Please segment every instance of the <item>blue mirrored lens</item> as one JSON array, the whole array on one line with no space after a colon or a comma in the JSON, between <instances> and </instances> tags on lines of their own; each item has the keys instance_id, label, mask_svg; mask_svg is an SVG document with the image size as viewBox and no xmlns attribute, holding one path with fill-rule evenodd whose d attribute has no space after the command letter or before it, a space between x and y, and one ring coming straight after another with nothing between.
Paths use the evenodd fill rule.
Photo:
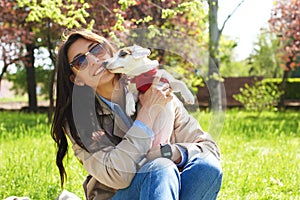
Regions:
<instances>
[{"instance_id":1,"label":"blue mirrored lens","mask_svg":"<svg viewBox=\"0 0 300 200\"><path fill-rule=\"evenodd\" d=\"M95 56L101 56L105 54L106 52L102 45L100 44L98 44L94 46L90 51L90 53L94 55Z\"/></svg>"}]
</instances>

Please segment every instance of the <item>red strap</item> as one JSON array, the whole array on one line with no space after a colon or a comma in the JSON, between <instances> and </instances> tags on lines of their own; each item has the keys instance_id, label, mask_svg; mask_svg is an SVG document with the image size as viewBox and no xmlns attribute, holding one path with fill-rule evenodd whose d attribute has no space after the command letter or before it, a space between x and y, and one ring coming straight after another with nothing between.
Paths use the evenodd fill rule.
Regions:
<instances>
[{"instance_id":1,"label":"red strap","mask_svg":"<svg viewBox=\"0 0 300 200\"><path fill-rule=\"evenodd\" d=\"M155 68L153 69L138 76L137 76L130 80L130 82L135 83L138 90L139 91L142 93L145 93L151 86L154 79L154 75L156 74L157 70L157 68ZM167 83L169 82L164 78L161 78L160 82L161 81Z\"/></svg>"}]
</instances>

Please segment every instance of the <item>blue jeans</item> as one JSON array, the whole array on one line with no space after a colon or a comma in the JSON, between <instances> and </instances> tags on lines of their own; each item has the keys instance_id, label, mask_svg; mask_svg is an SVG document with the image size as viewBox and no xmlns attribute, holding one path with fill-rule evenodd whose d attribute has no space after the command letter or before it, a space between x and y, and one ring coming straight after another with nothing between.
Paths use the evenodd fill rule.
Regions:
<instances>
[{"instance_id":1,"label":"blue jeans","mask_svg":"<svg viewBox=\"0 0 300 200\"><path fill-rule=\"evenodd\" d=\"M200 199L207 200L216 199L222 183L222 172L219 160L213 155L210 153L205 156L201 156L201 154L197 154L188 161L181 172L180 172L175 164L167 158L158 158L143 165L133 179L131 185L124 189L119 190L113 197L112 200L171 200L175 199L186 200L196 200Z\"/></svg>"}]
</instances>

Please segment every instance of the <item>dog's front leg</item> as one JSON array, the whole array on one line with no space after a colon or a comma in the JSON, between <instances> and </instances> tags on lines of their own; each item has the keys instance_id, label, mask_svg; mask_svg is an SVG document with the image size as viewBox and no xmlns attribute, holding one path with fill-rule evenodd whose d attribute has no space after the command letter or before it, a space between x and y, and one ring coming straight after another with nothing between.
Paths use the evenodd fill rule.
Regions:
<instances>
[{"instance_id":1,"label":"dog's front leg","mask_svg":"<svg viewBox=\"0 0 300 200\"><path fill-rule=\"evenodd\" d=\"M133 94L130 92L129 91L126 95L126 113L128 116L132 116L135 112L135 103Z\"/></svg>"},{"instance_id":2,"label":"dog's front leg","mask_svg":"<svg viewBox=\"0 0 300 200\"><path fill-rule=\"evenodd\" d=\"M126 113L128 116L132 116L135 112L136 111L135 106L135 105L137 101L138 95L138 90L137 92L135 84L131 83L129 83L128 86L128 93L126 95Z\"/></svg>"},{"instance_id":3,"label":"dog's front leg","mask_svg":"<svg viewBox=\"0 0 300 200\"><path fill-rule=\"evenodd\" d=\"M136 85L135 83L129 83L128 86L128 91L130 91L132 93L134 101L135 104L138 100L139 91L137 90Z\"/></svg>"}]
</instances>

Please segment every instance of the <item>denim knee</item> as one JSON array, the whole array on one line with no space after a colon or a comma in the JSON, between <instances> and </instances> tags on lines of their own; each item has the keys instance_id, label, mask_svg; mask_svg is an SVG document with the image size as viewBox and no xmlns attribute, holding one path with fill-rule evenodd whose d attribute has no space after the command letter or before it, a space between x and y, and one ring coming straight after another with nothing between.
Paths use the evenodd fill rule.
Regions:
<instances>
[{"instance_id":1,"label":"denim knee","mask_svg":"<svg viewBox=\"0 0 300 200\"><path fill-rule=\"evenodd\" d=\"M207 156L203 157L201 156L195 160L194 167L197 169L195 170L200 170L206 174L211 180L214 180L221 183L223 174L220 162L213 154L209 153Z\"/></svg>"},{"instance_id":2,"label":"denim knee","mask_svg":"<svg viewBox=\"0 0 300 200\"><path fill-rule=\"evenodd\" d=\"M168 178L172 178L173 177L179 180L180 179L180 175L179 171L177 167L171 160L164 158L157 158L145 164L138 172L138 173L153 172L152 175L152 176L156 174L162 178L164 177Z\"/></svg>"},{"instance_id":3,"label":"denim knee","mask_svg":"<svg viewBox=\"0 0 300 200\"><path fill-rule=\"evenodd\" d=\"M207 200L216 199L221 187L222 181L222 171L221 167L220 162L213 154L209 153L206 155L200 154L196 155L189 159L188 163L185 165L181 175L182 185L180 197L182 199L203 199Z\"/></svg>"},{"instance_id":4,"label":"denim knee","mask_svg":"<svg viewBox=\"0 0 300 200\"><path fill-rule=\"evenodd\" d=\"M145 199L178 199L180 191L181 184L181 180L179 171L176 166L171 160L164 158L158 158L145 164L142 169L143 172L147 172L144 170L148 170L144 179L143 184L144 186L146 183L146 187L143 187L141 191L144 200Z\"/></svg>"}]
</instances>

